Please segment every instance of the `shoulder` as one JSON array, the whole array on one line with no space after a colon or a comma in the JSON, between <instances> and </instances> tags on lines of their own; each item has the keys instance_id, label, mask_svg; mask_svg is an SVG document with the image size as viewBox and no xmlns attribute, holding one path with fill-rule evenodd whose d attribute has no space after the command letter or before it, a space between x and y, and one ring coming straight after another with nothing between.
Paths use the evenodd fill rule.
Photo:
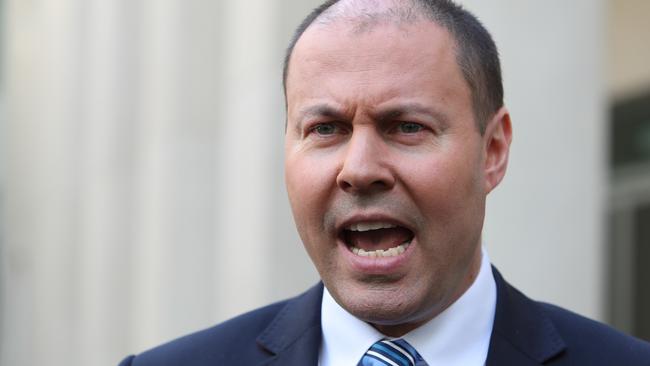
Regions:
<instances>
[{"instance_id":1,"label":"shoulder","mask_svg":"<svg viewBox=\"0 0 650 366\"><path fill-rule=\"evenodd\" d=\"M184 336L144 352L136 356L129 356L119 366L169 366L212 365L227 364L227 356L234 354L241 354L242 360L249 359L253 360L257 357L261 358L266 356L266 351L257 346L256 339L290 300L285 300L252 311L241 315L209 328Z\"/></svg>"},{"instance_id":2,"label":"shoulder","mask_svg":"<svg viewBox=\"0 0 650 366\"><path fill-rule=\"evenodd\" d=\"M608 326L557 306L532 300L506 282L495 267L493 272L497 288L497 305L487 365L516 364L539 364L559 366L578 365L611 365L650 366L650 344L622 333Z\"/></svg>"},{"instance_id":3,"label":"shoulder","mask_svg":"<svg viewBox=\"0 0 650 366\"><path fill-rule=\"evenodd\" d=\"M277 352L290 348L292 344L300 344L312 353L318 347L320 331L320 309L323 285L319 283L299 296L254 310L212 327L177 339L137 355L125 358L119 366L165 366L254 365L269 361ZM305 334L316 334L308 342L304 340Z\"/></svg>"},{"instance_id":4,"label":"shoulder","mask_svg":"<svg viewBox=\"0 0 650 366\"><path fill-rule=\"evenodd\" d=\"M566 344L566 357L573 360L574 364L589 362L606 365L613 364L638 365L650 365L650 343L646 342L623 333L611 327L552 304L538 302L541 309L548 316Z\"/></svg>"}]
</instances>

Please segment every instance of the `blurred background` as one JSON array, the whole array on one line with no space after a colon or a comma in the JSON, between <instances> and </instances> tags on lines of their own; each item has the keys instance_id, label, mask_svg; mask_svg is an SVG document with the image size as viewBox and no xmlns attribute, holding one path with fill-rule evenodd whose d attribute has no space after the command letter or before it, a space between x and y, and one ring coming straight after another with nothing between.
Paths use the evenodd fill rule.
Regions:
<instances>
[{"instance_id":1,"label":"blurred background","mask_svg":"<svg viewBox=\"0 0 650 366\"><path fill-rule=\"evenodd\" d=\"M0 365L113 365L125 356L262 305L300 292L318 280L294 229L284 189L282 155L284 112L281 85L281 60L293 29L319 0L0 0ZM507 104L512 112L515 136L506 180L489 198L484 239L493 262L512 283L534 298L553 302L650 340L650 61L650 2L643 0L581 0L571 1L467 0L461 2L475 12L493 34L502 54Z\"/></svg>"}]
</instances>

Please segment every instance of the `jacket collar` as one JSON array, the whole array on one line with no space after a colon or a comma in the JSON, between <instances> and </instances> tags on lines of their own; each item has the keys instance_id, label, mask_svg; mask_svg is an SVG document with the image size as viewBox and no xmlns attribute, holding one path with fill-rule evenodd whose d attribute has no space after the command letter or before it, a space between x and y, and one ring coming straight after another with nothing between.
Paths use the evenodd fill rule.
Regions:
<instances>
[{"instance_id":1,"label":"jacket collar","mask_svg":"<svg viewBox=\"0 0 650 366\"><path fill-rule=\"evenodd\" d=\"M289 301L257 339L258 345L270 352L273 356L260 365L302 366L307 365L317 365L322 334L320 321L323 284L319 283L301 295Z\"/></svg>"},{"instance_id":2,"label":"jacket collar","mask_svg":"<svg viewBox=\"0 0 650 366\"><path fill-rule=\"evenodd\" d=\"M567 347L549 317L545 314L539 305L508 284L493 266L493 272L497 287L497 301L495 318L486 365L491 366L516 364L521 366L542 364L563 352ZM258 344L274 355L260 365L273 365L294 366L317 365L322 336L320 319L323 285L319 283L300 296L289 301L257 339Z\"/></svg>"},{"instance_id":3,"label":"jacket collar","mask_svg":"<svg viewBox=\"0 0 650 366\"><path fill-rule=\"evenodd\" d=\"M511 364L522 365L540 365L563 352L567 347L550 319L543 311L539 305L508 284L493 266L493 272L497 287L497 303L494 323L486 366Z\"/></svg>"}]
</instances>

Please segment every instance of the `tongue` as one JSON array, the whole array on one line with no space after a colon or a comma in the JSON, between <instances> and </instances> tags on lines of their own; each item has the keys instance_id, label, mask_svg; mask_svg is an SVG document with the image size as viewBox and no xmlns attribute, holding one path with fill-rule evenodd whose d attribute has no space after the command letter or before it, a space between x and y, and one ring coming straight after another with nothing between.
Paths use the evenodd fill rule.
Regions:
<instances>
[{"instance_id":1,"label":"tongue","mask_svg":"<svg viewBox=\"0 0 650 366\"><path fill-rule=\"evenodd\" d=\"M349 245L368 251L372 251L380 249L385 250L398 246L408 241L412 238L412 234L410 230L399 227L401 228L380 229L361 232L357 231L346 231L346 240Z\"/></svg>"}]
</instances>

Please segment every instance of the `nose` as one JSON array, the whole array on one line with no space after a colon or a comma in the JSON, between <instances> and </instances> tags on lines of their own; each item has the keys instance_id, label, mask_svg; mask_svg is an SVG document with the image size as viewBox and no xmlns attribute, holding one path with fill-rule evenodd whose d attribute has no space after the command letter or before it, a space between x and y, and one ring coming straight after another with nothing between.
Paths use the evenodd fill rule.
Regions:
<instances>
[{"instance_id":1,"label":"nose","mask_svg":"<svg viewBox=\"0 0 650 366\"><path fill-rule=\"evenodd\" d=\"M354 130L346 147L341 168L337 176L337 185L343 190L349 193L358 194L364 194L382 191L389 190L395 185L395 177L391 168L388 151L385 143L373 128L369 127L361 129Z\"/></svg>"}]
</instances>

